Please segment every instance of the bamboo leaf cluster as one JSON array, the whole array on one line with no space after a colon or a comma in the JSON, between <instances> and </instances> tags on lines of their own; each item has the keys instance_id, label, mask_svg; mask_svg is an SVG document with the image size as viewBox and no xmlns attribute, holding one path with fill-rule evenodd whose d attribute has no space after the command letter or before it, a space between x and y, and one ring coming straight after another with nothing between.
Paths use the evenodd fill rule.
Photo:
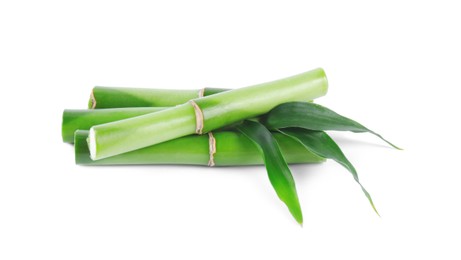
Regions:
<instances>
[{"instance_id":1,"label":"bamboo leaf cluster","mask_svg":"<svg viewBox=\"0 0 461 260\"><path fill-rule=\"evenodd\" d=\"M370 195L360 182L357 171L335 142L325 131L338 131L367 132L375 135L396 149L400 149L376 133L355 121L318 104L308 102L326 94L328 88L325 73L321 68L286 78L239 89L206 88L195 90L179 90L103 87L94 87L90 97L87 109L67 109L63 111L62 136L64 142L75 144L75 163L83 165L169 164L205 165L214 166L265 165L269 180L277 195L300 225L304 221L294 179L287 164L306 163L320 163L330 158L348 170L359 185L376 213L378 213Z\"/></svg>"}]
</instances>

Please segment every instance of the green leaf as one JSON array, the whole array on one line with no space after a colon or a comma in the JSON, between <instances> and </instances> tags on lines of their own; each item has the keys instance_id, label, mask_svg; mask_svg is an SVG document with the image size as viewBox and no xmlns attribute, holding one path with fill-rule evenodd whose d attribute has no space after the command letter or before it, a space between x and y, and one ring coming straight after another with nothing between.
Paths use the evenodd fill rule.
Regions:
<instances>
[{"instance_id":1,"label":"green leaf","mask_svg":"<svg viewBox=\"0 0 461 260\"><path fill-rule=\"evenodd\" d=\"M302 225L303 219L302 213L296 189L295 182L286 162L281 152L278 144L272 135L270 131L261 124L257 122L245 120L242 124L235 126L238 130L255 143L263 156L269 179L278 196L286 205L291 213L298 223Z\"/></svg>"},{"instance_id":2,"label":"green leaf","mask_svg":"<svg viewBox=\"0 0 461 260\"><path fill-rule=\"evenodd\" d=\"M375 212L379 215L377 210L370 195L360 182L356 169L354 167L346 157L343 153L339 147L329 135L322 131L317 131L299 128L287 128L279 131L291 137L296 140L302 144L310 151L322 157L334 160L335 161L346 168L353 176L355 180L360 186Z\"/></svg>"},{"instance_id":3,"label":"green leaf","mask_svg":"<svg viewBox=\"0 0 461 260\"><path fill-rule=\"evenodd\" d=\"M280 105L271 110L263 119L262 122L270 129L277 129L291 127L298 127L313 130L323 131L324 130L350 131L355 132L368 132L375 135L393 147L400 150L401 149L385 139L380 135L357 122L346 117L342 116L331 110L318 104L305 102L288 102Z\"/></svg>"}]
</instances>

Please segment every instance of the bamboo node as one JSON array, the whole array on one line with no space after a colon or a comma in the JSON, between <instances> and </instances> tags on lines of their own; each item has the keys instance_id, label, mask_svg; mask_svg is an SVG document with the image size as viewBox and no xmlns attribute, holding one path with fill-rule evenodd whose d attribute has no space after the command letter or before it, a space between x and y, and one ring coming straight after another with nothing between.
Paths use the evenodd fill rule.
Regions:
<instances>
[{"instance_id":1,"label":"bamboo node","mask_svg":"<svg viewBox=\"0 0 461 260\"><path fill-rule=\"evenodd\" d=\"M216 140L211 132L208 133L209 137L209 152L210 158L208 164L209 167L215 166L214 157L215 152L216 154Z\"/></svg>"},{"instance_id":2,"label":"bamboo node","mask_svg":"<svg viewBox=\"0 0 461 260\"><path fill-rule=\"evenodd\" d=\"M192 100L190 100L189 103L191 104L194 109L195 114L196 118L196 134L202 134L204 125L204 118L203 113L199 106Z\"/></svg>"}]
</instances>

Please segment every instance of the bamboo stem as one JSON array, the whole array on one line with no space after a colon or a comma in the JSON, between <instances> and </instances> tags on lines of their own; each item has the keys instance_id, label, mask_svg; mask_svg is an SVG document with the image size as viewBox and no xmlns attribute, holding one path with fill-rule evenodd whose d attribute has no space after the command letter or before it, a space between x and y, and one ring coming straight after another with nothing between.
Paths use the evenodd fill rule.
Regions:
<instances>
[{"instance_id":1,"label":"bamboo stem","mask_svg":"<svg viewBox=\"0 0 461 260\"><path fill-rule=\"evenodd\" d=\"M198 165L208 165L210 157L210 139L208 135L190 135L151 146L103 159L95 161L91 159L87 143L88 131L82 130L75 131L75 160L77 164L84 165L119 165L148 164L175 164ZM239 132L227 131L217 131L213 133L216 144L216 151L213 155L213 160L216 166L260 165L264 164L263 160L259 151L252 141ZM326 160L310 152L299 143L291 138L279 133L274 133L274 136L279 144L283 154L288 163L320 163Z\"/></svg>"},{"instance_id":2,"label":"bamboo stem","mask_svg":"<svg viewBox=\"0 0 461 260\"><path fill-rule=\"evenodd\" d=\"M133 107L169 107L185 103L189 100L226 91L228 89L208 88L194 90L162 89L133 88L115 87L103 87L97 86L93 88L88 104L88 108L92 109L95 108L110 108Z\"/></svg>"},{"instance_id":3,"label":"bamboo stem","mask_svg":"<svg viewBox=\"0 0 461 260\"><path fill-rule=\"evenodd\" d=\"M194 110L189 104L179 106L148 114L91 127L88 140L90 149L91 156L93 160L100 159L123 153L184 136L195 133L195 117Z\"/></svg>"},{"instance_id":4,"label":"bamboo stem","mask_svg":"<svg viewBox=\"0 0 461 260\"><path fill-rule=\"evenodd\" d=\"M203 115L203 127L201 131L205 133L247 118L251 118L266 113L279 104L287 102L311 100L326 94L327 90L327 83L324 71L320 69L310 71L283 79L253 86L224 92L194 100ZM198 132L196 128L196 118L197 110L189 103L184 104L157 112L109 123L94 126L90 129L88 141L92 160L97 160L124 153Z\"/></svg>"},{"instance_id":5,"label":"bamboo stem","mask_svg":"<svg viewBox=\"0 0 461 260\"><path fill-rule=\"evenodd\" d=\"M64 110L62 118L62 137L64 142L70 143L74 143L74 132L79 129L82 130L89 130L94 125L102 124L120 120L129 118L154 112L166 109L162 107L136 107L134 108L121 108L99 109L68 109Z\"/></svg>"}]
</instances>

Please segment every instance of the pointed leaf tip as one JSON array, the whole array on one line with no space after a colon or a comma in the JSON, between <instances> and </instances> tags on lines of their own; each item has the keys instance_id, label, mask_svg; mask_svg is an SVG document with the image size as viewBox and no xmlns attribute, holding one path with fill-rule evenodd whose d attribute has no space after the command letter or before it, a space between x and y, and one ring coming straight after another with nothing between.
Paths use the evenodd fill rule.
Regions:
<instances>
[{"instance_id":1,"label":"pointed leaf tip","mask_svg":"<svg viewBox=\"0 0 461 260\"><path fill-rule=\"evenodd\" d=\"M248 138L253 141L260 151L266 167L269 179L278 196L285 204L294 218L299 224L303 224L303 216L296 189L295 182L286 162L281 152L277 142L268 129L261 124L257 122L245 120L242 124L236 126L236 128Z\"/></svg>"},{"instance_id":2,"label":"pointed leaf tip","mask_svg":"<svg viewBox=\"0 0 461 260\"><path fill-rule=\"evenodd\" d=\"M370 133L376 136L385 142L392 147L398 150L403 150L403 149L395 145L386 139L384 138L379 134L373 131L369 130L368 130Z\"/></svg>"},{"instance_id":3,"label":"pointed leaf tip","mask_svg":"<svg viewBox=\"0 0 461 260\"><path fill-rule=\"evenodd\" d=\"M370 130L356 121L343 116L329 109L318 104L305 102L289 102L280 105L271 110L264 118L262 122L270 129L281 129L291 127L298 127L313 130L322 131L333 130L337 131L366 132L372 133L394 148L402 151L402 149L391 143L375 132Z\"/></svg>"},{"instance_id":4,"label":"pointed leaf tip","mask_svg":"<svg viewBox=\"0 0 461 260\"><path fill-rule=\"evenodd\" d=\"M316 131L300 128L288 128L279 130L282 133L292 138L302 144L308 150L320 156L325 158L334 160L348 170L352 175L354 179L360 186L364 194L368 200L374 211L379 215L377 210L370 195L360 182L357 172L355 168L352 164L346 157L339 147L329 135L322 131Z\"/></svg>"}]
</instances>

